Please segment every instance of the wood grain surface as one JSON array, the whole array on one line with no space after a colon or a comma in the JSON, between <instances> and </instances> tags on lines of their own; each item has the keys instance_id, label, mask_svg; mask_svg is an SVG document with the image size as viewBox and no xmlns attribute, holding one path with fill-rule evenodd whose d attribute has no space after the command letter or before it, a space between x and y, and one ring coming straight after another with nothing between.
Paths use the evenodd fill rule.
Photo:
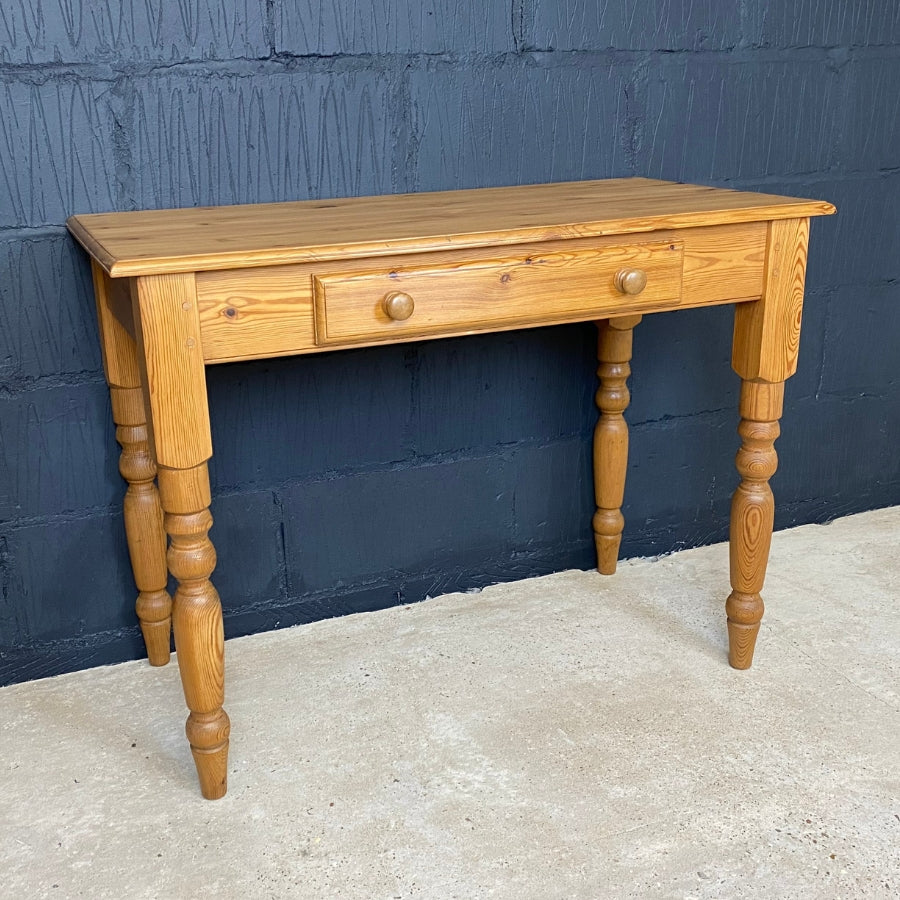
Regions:
<instances>
[{"instance_id":1,"label":"wood grain surface","mask_svg":"<svg viewBox=\"0 0 900 900\"><path fill-rule=\"evenodd\" d=\"M159 496L155 481L157 470L151 447L136 344L131 331L121 320L131 321L130 308L126 310L122 298L128 300L128 282L115 282L95 263L92 267L105 376L110 389L112 413L116 428L116 438L122 449L118 469L128 485L123 504L125 528L131 564L138 593L136 609L150 664L156 666L166 665L170 657L171 613L172 601L167 589L166 540Z\"/></svg>"},{"instance_id":2,"label":"wood grain surface","mask_svg":"<svg viewBox=\"0 0 900 900\"><path fill-rule=\"evenodd\" d=\"M133 279L133 299L143 386L152 418L152 439L158 465L173 468L189 468L212 457L212 450L201 334L193 274L174 274Z\"/></svg>"},{"instance_id":3,"label":"wood grain surface","mask_svg":"<svg viewBox=\"0 0 900 900\"><path fill-rule=\"evenodd\" d=\"M216 552L208 536L213 520L208 507L211 501L207 463L192 468L174 469L159 467L159 489L165 516L165 527L170 539L167 560L169 569L178 582L173 605L173 621L179 668L185 699L190 712L186 725L186 731L198 773L202 794L207 799L220 799L227 791L227 763L230 728L229 718L223 708L225 669L224 632L220 597L209 579L216 565Z\"/></svg>"},{"instance_id":4,"label":"wood grain surface","mask_svg":"<svg viewBox=\"0 0 900 900\"><path fill-rule=\"evenodd\" d=\"M209 578L216 566L207 461L212 451L204 369L205 363L592 319L599 320L597 404L601 413L594 434L595 513L592 520L600 572L614 573L624 522L622 509L628 452L627 406L633 329L643 314L685 306L737 303L732 362L743 380L737 466L742 479L731 504L731 594L726 602L732 666L749 667L762 613L762 591L775 507L768 481L773 472L784 379L796 369L809 217L833 212L831 204L639 179L621 179L445 193L74 217L68 226L92 254L107 372L122 451L122 471L130 483L126 512L133 566L143 595L142 624L169 627L161 565L160 506L170 541L165 560L178 585L171 611L184 693L190 712L186 728L205 798L225 795L230 724L224 704L224 638L221 601ZM131 308L112 279L126 276ZM162 628L148 640L162 654ZM140 548L144 538L154 545L149 555Z\"/></svg>"},{"instance_id":5,"label":"wood grain surface","mask_svg":"<svg viewBox=\"0 0 900 900\"><path fill-rule=\"evenodd\" d=\"M134 579L139 591L136 608L150 664L156 666L166 665L170 658L171 619L172 601L167 589L168 575L163 515L158 491L155 483L157 468L150 446L143 393L140 387L124 388L111 386L113 417L116 424L116 438L122 449L118 469L128 485L123 504L125 528Z\"/></svg>"},{"instance_id":6,"label":"wood grain surface","mask_svg":"<svg viewBox=\"0 0 900 900\"><path fill-rule=\"evenodd\" d=\"M620 509L623 503L628 457L629 434L624 415L630 401L630 394L627 383L631 368L633 329L642 320L640 314L598 321L598 377L601 383L594 398L601 413L595 427L593 442L593 463L595 498L597 508L592 520L597 558L597 569L602 574L613 574L616 569L620 544L625 522Z\"/></svg>"},{"instance_id":7,"label":"wood grain surface","mask_svg":"<svg viewBox=\"0 0 900 900\"><path fill-rule=\"evenodd\" d=\"M727 625L729 638L729 662L735 669L750 668L764 608L761 593L765 578L774 521L775 500L768 481L777 469L777 454L773 445L780 432L779 419L783 410L784 382L775 383L743 381L740 399L741 420L737 431L743 440L736 457L736 465L741 481L733 496L730 521L730 578L732 590L726 602Z\"/></svg>"},{"instance_id":8,"label":"wood grain surface","mask_svg":"<svg viewBox=\"0 0 900 900\"><path fill-rule=\"evenodd\" d=\"M624 311L677 306L681 300L683 253L681 241L651 242L595 249L565 250L482 260L439 263L321 275L313 277L317 343L347 343L407 335L419 336L498 325L547 324L601 315L606 311ZM416 303L411 316L394 322L381 306L384 296L395 291L406 292ZM636 269L647 275L646 287L635 296L626 295L614 284L618 271Z\"/></svg>"},{"instance_id":9,"label":"wood grain surface","mask_svg":"<svg viewBox=\"0 0 900 900\"><path fill-rule=\"evenodd\" d=\"M630 178L481 189L238 206L89 214L69 217L68 229L112 277L210 270L362 256L375 256L461 247L498 246L525 242L650 231L830 214L835 210L830 203L638 178Z\"/></svg>"},{"instance_id":10,"label":"wood grain surface","mask_svg":"<svg viewBox=\"0 0 900 900\"><path fill-rule=\"evenodd\" d=\"M733 368L744 379L762 379L772 382L783 381L795 372L798 364L799 344L804 292L809 230L809 218L770 222L766 256L763 295L758 302L737 305L735 312L735 338L733 348Z\"/></svg>"},{"instance_id":11,"label":"wood grain surface","mask_svg":"<svg viewBox=\"0 0 900 900\"><path fill-rule=\"evenodd\" d=\"M313 278L360 270L360 260L343 260L197 273L196 284L205 362L210 363L314 352L335 347L316 344L313 292ZM765 222L674 230L670 229L631 239L635 245L651 242L683 244L682 288L680 306L704 306L758 298L762 295L767 227ZM498 254L493 247L429 252L425 254L370 258L363 261L366 266L386 273L420 267L451 270L462 265L495 262ZM514 251L522 257L559 254L598 253L621 246L621 237L609 236L520 244ZM438 332L443 336L522 327L554 321L548 314L530 322L483 315L476 323L470 316L457 325L448 324ZM369 345L422 338L415 329L392 329L350 342ZM603 315L600 284L589 286L597 303L588 305L579 317L569 307L566 318L590 320ZM672 307L671 301L663 299L656 307L647 297L634 305L637 310L657 311ZM442 303L472 303L450 287Z\"/></svg>"}]
</instances>

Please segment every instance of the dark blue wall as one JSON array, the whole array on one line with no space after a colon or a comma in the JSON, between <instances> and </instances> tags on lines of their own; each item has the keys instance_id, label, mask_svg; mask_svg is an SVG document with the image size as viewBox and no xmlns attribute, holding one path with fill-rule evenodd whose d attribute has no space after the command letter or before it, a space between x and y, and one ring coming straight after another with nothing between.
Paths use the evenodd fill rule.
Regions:
<instances>
[{"instance_id":1,"label":"dark blue wall","mask_svg":"<svg viewBox=\"0 0 900 900\"><path fill-rule=\"evenodd\" d=\"M824 198L838 204L839 216L814 222L800 371L789 384L776 487L779 528L900 502L900 314L900 5L892 0L774 4L765 0L481 0L376 0L372 5L340 0L3 0L0 15L0 680L18 680L142 655L120 512L122 486L98 352L87 263L62 226L74 212L408 191L636 174ZM589 324L209 369L219 586L229 636L418 599L426 595L592 563L590 437L594 421L594 332ZM729 368L731 310L720 308L647 318L636 333L625 554L655 554L725 538L734 471L737 380Z\"/></svg>"}]
</instances>

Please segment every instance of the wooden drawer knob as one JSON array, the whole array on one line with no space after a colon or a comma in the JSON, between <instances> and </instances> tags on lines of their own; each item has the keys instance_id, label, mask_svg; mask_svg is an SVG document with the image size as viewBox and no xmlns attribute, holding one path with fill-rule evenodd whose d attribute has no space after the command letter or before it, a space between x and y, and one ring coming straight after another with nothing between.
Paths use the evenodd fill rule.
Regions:
<instances>
[{"instance_id":1,"label":"wooden drawer knob","mask_svg":"<svg viewBox=\"0 0 900 900\"><path fill-rule=\"evenodd\" d=\"M636 269L623 269L618 272L615 277L615 285L617 290L623 294L632 295L640 294L646 286L647 282L647 274L644 270L635 268Z\"/></svg>"},{"instance_id":2,"label":"wooden drawer knob","mask_svg":"<svg viewBox=\"0 0 900 900\"><path fill-rule=\"evenodd\" d=\"M414 310L414 300L410 295L402 292L393 292L386 295L382 302L382 307L387 316L393 320L400 321L408 319L412 314Z\"/></svg>"}]
</instances>

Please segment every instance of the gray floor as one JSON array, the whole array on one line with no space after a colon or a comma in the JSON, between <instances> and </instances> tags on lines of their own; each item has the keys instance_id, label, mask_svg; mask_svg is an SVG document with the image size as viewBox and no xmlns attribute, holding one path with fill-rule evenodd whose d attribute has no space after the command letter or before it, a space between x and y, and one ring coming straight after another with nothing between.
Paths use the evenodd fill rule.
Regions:
<instances>
[{"instance_id":1,"label":"gray floor","mask_svg":"<svg viewBox=\"0 0 900 900\"><path fill-rule=\"evenodd\" d=\"M227 707L234 721L229 795L214 804L200 799L182 729L183 707L176 666L155 670L136 662L0 690L0 850L0 895L12 898L453 898L897 898L900 888L900 507L776 534L766 589L768 609L753 670L741 673L728 668L722 607L727 577L727 547L721 545L622 564L616 577L572 572L229 642Z\"/></svg>"}]
</instances>

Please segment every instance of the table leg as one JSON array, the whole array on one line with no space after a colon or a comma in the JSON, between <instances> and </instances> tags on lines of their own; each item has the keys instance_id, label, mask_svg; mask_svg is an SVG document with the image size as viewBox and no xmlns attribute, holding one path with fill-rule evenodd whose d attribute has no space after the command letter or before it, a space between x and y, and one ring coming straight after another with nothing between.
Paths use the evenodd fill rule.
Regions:
<instances>
[{"instance_id":1,"label":"table leg","mask_svg":"<svg viewBox=\"0 0 900 900\"><path fill-rule=\"evenodd\" d=\"M230 723L224 708L224 635L221 601L209 578L216 564L216 551L207 534L213 522L209 509L211 499L207 462L212 453L203 356L194 276L177 274L134 278L132 293L138 350L151 424L165 528L169 536L168 567L178 582L172 610L178 663L189 714L186 729L204 798L217 799L226 793Z\"/></svg>"},{"instance_id":2,"label":"table leg","mask_svg":"<svg viewBox=\"0 0 900 900\"><path fill-rule=\"evenodd\" d=\"M782 412L784 383L753 382L744 381L741 388L739 433L743 441L735 460L741 481L733 496L730 523L730 578L732 590L726 602L727 623L730 649L729 660L733 667L743 670L750 667L764 609L761 595L769 554L774 518L774 498L768 482L777 468L777 455L773 445L780 432L779 421Z\"/></svg>"},{"instance_id":3,"label":"table leg","mask_svg":"<svg viewBox=\"0 0 900 900\"><path fill-rule=\"evenodd\" d=\"M113 418L116 425L116 438L122 449L118 469L128 484L123 506L126 535L138 595L136 607L150 663L155 666L165 665L170 660L171 599L167 590L166 541L158 492L155 484L156 466L150 449L144 400L140 382L140 372L135 341L129 327L132 311L126 294L124 303L118 302L117 290L100 267L94 262L93 272L105 376L110 389Z\"/></svg>"},{"instance_id":4,"label":"table leg","mask_svg":"<svg viewBox=\"0 0 900 900\"><path fill-rule=\"evenodd\" d=\"M157 470L150 449L141 388L111 387L113 414L117 425L116 438L122 449L119 465L120 472L129 484L124 500L124 517L126 534L135 581L139 591L136 608L151 666L160 666L169 663L172 601L167 589L166 539L163 527L163 514L155 481Z\"/></svg>"},{"instance_id":5,"label":"table leg","mask_svg":"<svg viewBox=\"0 0 900 900\"><path fill-rule=\"evenodd\" d=\"M211 800L224 796L227 786L227 760L230 726L229 718L222 707L224 702L224 635L221 601L209 578L216 564L216 552L207 534L213 522L209 507L211 499L207 463L188 469L159 468L159 480L166 528L171 540L168 552L168 567L179 583L174 600L174 628L178 662L185 698L190 711L186 726L186 732L199 776L203 796Z\"/></svg>"},{"instance_id":6,"label":"table leg","mask_svg":"<svg viewBox=\"0 0 900 900\"><path fill-rule=\"evenodd\" d=\"M623 502L628 453L628 429L623 414L631 399L626 383L630 373L633 328L642 320L640 314L598 321L598 374L600 386L596 394L596 401L600 414L594 433L593 458L596 510L592 522L595 538L598 571L603 574L615 573L624 523L621 508Z\"/></svg>"},{"instance_id":7,"label":"table leg","mask_svg":"<svg viewBox=\"0 0 900 900\"><path fill-rule=\"evenodd\" d=\"M758 300L736 305L732 365L742 380L739 433L743 441L735 459L741 481L733 497L730 524L730 576L732 591L726 602L730 665L739 669L750 668L764 607L761 595L766 572L774 520L774 498L768 482L778 466L774 442L779 435L784 393L784 381L796 371L801 323L809 227L809 219L776 220L769 223L762 295Z\"/></svg>"}]
</instances>

